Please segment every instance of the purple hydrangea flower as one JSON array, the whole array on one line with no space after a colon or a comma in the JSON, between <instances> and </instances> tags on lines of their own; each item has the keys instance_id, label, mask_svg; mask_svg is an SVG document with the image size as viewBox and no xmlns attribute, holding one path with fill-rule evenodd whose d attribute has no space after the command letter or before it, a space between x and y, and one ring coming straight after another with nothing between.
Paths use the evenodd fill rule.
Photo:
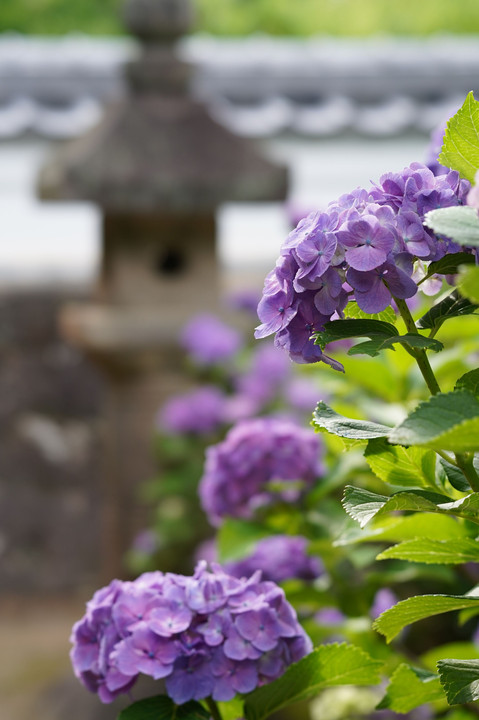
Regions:
<instances>
[{"instance_id":1,"label":"purple hydrangea flower","mask_svg":"<svg viewBox=\"0 0 479 720\"><path fill-rule=\"evenodd\" d=\"M160 411L158 418L158 426L162 431L173 434L187 434L200 435L209 434L217 430L226 420L227 397L215 386L205 385L200 388L175 396L166 402Z\"/></svg>"},{"instance_id":2,"label":"purple hydrangea flower","mask_svg":"<svg viewBox=\"0 0 479 720\"><path fill-rule=\"evenodd\" d=\"M261 323L256 329L254 337L261 338L275 333L275 345L287 351L292 360L301 363L325 362L336 369L343 370L342 366L323 352L313 339L314 334L322 331L329 320L341 318L349 300L354 300L365 313L377 313L389 306L395 300L413 297L417 291L417 282L413 279L414 265L418 260L425 262L438 260L447 253L458 252L458 247L448 239L439 237L423 226L424 216L430 209L465 204L469 185L453 170L437 176L425 165L414 163L399 173L387 173L368 190L360 188L330 204L325 212L314 212L302 219L283 244L276 266L267 276L258 310Z\"/></svg>"},{"instance_id":3,"label":"purple hydrangea flower","mask_svg":"<svg viewBox=\"0 0 479 720\"><path fill-rule=\"evenodd\" d=\"M165 680L168 695L178 704L211 696L214 700L227 701L239 693L246 693L280 676L289 664L298 660L312 650L311 642L298 623L295 612L286 600L283 591L274 583L262 580L260 572L243 579L234 578L215 564L209 572L206 563L199 563L192 577L170 574L146 573L133 582L116 581L97 593L88 604L85 616L73 626L71 658L75 674L90 691L97 693L103 702L110 702L119 694L128 692L140 674Z\"/></svg>"},{"instance_id":4,"label":"purple hydrangea flower","mask_svg":"<svg viewBox=\"0 0 479 720\"><path fill-rule=\"evenodd\" d=\"M250 314L255 316L257 307L259 301L260 295L257 289L245 289L243 290L233 291L226 297L226 301L229 307L235 310L239 310L247 312Z\"/></svg>"},{"instance_id":5,"label":"purple hydrangea flower","mask_svg":"<svg viewBox=\"0 0 479 720\"><path fill-rule=\"evenodd\" d=\"M290 579L312 580L322 575L323 569L321 561L317 558L307 554L307 541L304 537L298 536L277 535L266 538L258 542L254 551L251 555L236 561L232 561L224 564L224 568L228 573L238 577L248 576L257 570L261 570L265 580L270 580L278 583Z\"/></svg>"},{"instance_id":6,"label":"purple hydrangea flower","mask_svg":"<svg viewBox=\"0 0 479 720\"><path fill-rule=\"evenodd\" d=\"M370 610L370 614L373 619L375 619L384 612L394 606L398 601L398 599L394 592L388 588L383 588L378 590L374 597L373 603Z\"/></svg>"},{"instance_id":7,"label":"purple hydrangea flower","mask_svg":"<svg viewBox=\"0 0 479 720\"><path fill-rule=\"evenodd\" d=\"M394 247L395 237L391 222L388 226L382 224L374 214L364 214L345 223L337 233L339 241L347 248L345 252L345 259L351 268L364 272L372 270L383 264Z\"/></svg>"},{"instance_id":8,"label":"purple hydrangea flower","mask_svg":"<svg viewBox=\"0 0 479 720\"><path fill-rule=\"evenodd\" d=\"M263 324L256 332L254 336L258 339L279 331L286 327L295 316L297 312L297 307L292 290L280 288L273 294L264 295L258 306L258 316Z\"/></svg>"},{"instance_id":9,"label":"purple hydrangea flower","mask_svg":"<svg viewBox=\"0 0 479 720\"><path fill-rule=\"evenodd\" d=\"M158 548L158 537L154 531L146 529L138 533L135 537L132 544L132 550L135 552L147 554L153 554Z\"/></svg>"},{"instance_id":10,"label":"purple hydrangea flower","mask_svg":"<svg viewBox=\"0 0 479 720\"><path fill-rule=\"evenodd\" d=\"M202 314L192 318L183 329L180 340L182 345L196 363L203 365L208 365L220 363L234 356L242 346L241 334L236 330L225 324L216 316L207 314Z\"/></svg>"},{"instance_id":11,"label":"purple hydrangea flower","mask_svg":"<svg viewBox=\"0 0 479 720\"><path fill-rule=\"evenodd\" d=\"M347 278L350 285L354 288L357 305L365 312L370 313L377 313L389 306L393 295L398 298L403 299L411 297L416 293L417 287L414 281L399 265L389 261L368 272L360 272L352 268L348 269Z\"/></svg>"},{"instance_id":12,"label":"purple hydrangea flower","mask_svg":"<svg viewBox=\"0 0 479 720\"><path fill-rule=\"evenodd\" d=\"M291 372L290 363L285 355L268 342L256 348L252 356L250 367L234 379L234 386L237 393L241 396L245 396L254 400L257 407L261 407L272 400Z\"/></svg>"},{"instance_id":13,"label":"purple hydrangea flower","mask_svg":"<svg viewBox=\"0 0 479 720\"><path fill-rule=\"evenodd\" d=\"M318 624L328 626L332 626L341 625L346 619L345 615L337 608L333 607L322 607L315 615L315 619Z\"/></svg>"},{"instance_id":14,"label":"purple hydrangea flower","mask_svg":"<svg viewBox=\"0 0 479 720\"><path fill-rule=\"evenodd\" d=\"M299 497L302 487L311 485L321 472L320 459L320 446L318 436L311 430L301 428L289 421L273 418L257 418L243 421L230 430L224 441L207 449L205 469L199 488L202 505L212 524L219 525L225 516L250 517L256 508L271 501L275 496L269 485L276 481L284 481L285 488L276 490L276 496L284 500L293 501Z\"/></svg>"}]
</instances>

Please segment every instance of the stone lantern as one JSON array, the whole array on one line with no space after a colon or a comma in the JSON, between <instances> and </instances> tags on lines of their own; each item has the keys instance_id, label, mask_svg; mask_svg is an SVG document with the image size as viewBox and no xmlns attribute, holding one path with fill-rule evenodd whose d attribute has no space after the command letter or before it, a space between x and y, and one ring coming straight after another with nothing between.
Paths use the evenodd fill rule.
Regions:
<instances>
[{"instance_id":1,"label":"stone lantern","mask_svg":"<svg viewBox=\"0 0 479 720\"><path fill-rule=\"evenodd\" d=\"M123 11L127 28L141 40L138 57L126 65L127 97L108 108L100 124L58 151L41 170L38 186L41 199L90 201L101 207L103 218L101 270L94 297L87 304L66 306L60 319L64 335L104 369L108 381L105 413L104 522L102 573L108 577L122 573L122 555L141 525L136 494L140 482L152 475L150 447L154 415L162 400L181 386L181 354L175 342L180 328L190 315L200 310L217 310L219 303L219 271L215 249L216 237L215 210L225 201L275 201L284 199L287 185L286 169L264 160L249 142L236 137L211 119L206 109L188 94L190 68L175 55L175 41L192 27L190 0L128 0Z\"/></svg>"}]
</instances>

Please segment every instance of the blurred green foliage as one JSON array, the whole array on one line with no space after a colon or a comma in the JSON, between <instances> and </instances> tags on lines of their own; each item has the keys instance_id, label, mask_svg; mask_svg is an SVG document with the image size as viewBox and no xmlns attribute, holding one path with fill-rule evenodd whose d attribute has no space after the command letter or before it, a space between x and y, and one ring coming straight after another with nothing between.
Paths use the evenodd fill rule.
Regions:
<instances>
[{"instance_id":1,"label":"blurred green foliage","mask_svg":"<svg viewBox=\"0 0 479 720\"><path fill-rule=\"evenodd\" d=\"M420 36L443 32L452 33L474 33L479 31L479 3L475 0L462 0L461 4L448 0L404 0L400 3L391 3L384 0L281 0L196 0L198 15L198 30L219 35L243 35L253 33L268 33L275 35L309 36L319 34L354 36L366 36L379 33ZM0 4L0 31L14 31L31 34L60 34L78 31L95 34L117 34L123 32L118 12L123 0L12 0L3 0Z\"/></svg>"}]
</instances>

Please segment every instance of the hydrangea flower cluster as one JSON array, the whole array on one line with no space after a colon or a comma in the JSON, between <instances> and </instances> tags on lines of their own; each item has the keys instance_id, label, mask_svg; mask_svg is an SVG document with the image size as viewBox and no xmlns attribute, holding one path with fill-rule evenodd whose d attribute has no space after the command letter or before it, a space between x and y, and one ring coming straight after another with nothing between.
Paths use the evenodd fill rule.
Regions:
<instances>
[{"instance_id":1,"label":"hydrangea flower cluster","mask_svg":"<svg viewBox=\"0 0 479 720\"><path fill-rule=\"evenodd\" d=\"M274 497L291 502L297 500L305 486L311 486L321 473L319 437L310 429L304 429L287 420L271 417L244 420L231 429L223 442L209 447L206 452L205 470L199 488L201 503L211 523L218 526L225 516L245 518L251 517L255 509L270 502ZM271 486L275 481L285 486L273 490Z\"/></svg>"},{"instance_id":2,"label":"hydrangea flower cluster","mask_svg":"<svg viewBox=\"0 0 479 720\"><path fill-rule=\"evenodd\" d=\"M285 399L290 407L301 412L312 412L317 385L310 378L295 378L288 357L268 342L254 346L247 365L239 370L234 368L224 379L224 384L228 386L229 393L213 384L205 384L200 387L178 394L167 400L158 413L157 426L160 431L168 434L204 436L217 432L222 427L259 414Z\"/></svg>"},{"instance_id":3,"label":"hydrangea flower cluster","mask_svg":"<svg viewBox=\"0 0 479 720\"><path fill-rule=\"evenodd\" d=\"M157 680L165 678L167 694L178 704L207 697L226 702L238 693L246 693L280 676L289 664L298 660L311 651L311 641L298 623L295 612L278 586L270 582L261 580L261 572L240 580L229 575L214 564L210 573L205 562L200 562L192 577L158 572L146 573L132 582L114 581L96 593L87 605L86 615L73 626L71 658L75 674L90 691L97 692L101 700L107 703L131 688L141 673Z\"/></svg>"},{"instance_id":4,"label":"hydrangea flower cluster","mask_svg":"<svg viewBox=\"0 0 479 720\"><path fill-rule=\"evenodd\" d=\"M164 404L158 415L157 424L160 430L173 434L206 435L216 431L224 423L227 403L227 397L221 390L212 385L205 385L199 388L174 396Z\"/></svg>"},{"instance_id":5,"label":"hydrangea flower cluster","mask_svg":"<svg viewBox=\"0 0 479 720\"><path fill-rule=\"evenodd\" d=\"M228 573L237 577L248 576L256 571L261 570L264 579L279 583L289 579L313 580L320 576L324 570L323 566L319 558L307 554L308 541L302 536L275 535L265 538L258 542L253 553L242 559L225 563L223 567Z\"/></svg>"},{"instance_id":6,"label":"hydrangea flower cluster","mask_svg":"<svg viewBox=\"0 0 479 720\"><path fill-rule=\"evenodd\" d=\"M314 580L324 573L322 561L316 556L308 555L308 540L303 536L274 535L258 541L253 552L249 555L238 560L222 563L223 569L229 574L239 578L248 576L260 570L263 579L278 583L291 579ZM211 562L216 562L218 557L216 542L213 538L202 542L196 554L197 558L203 558Z\"/></svg>"},{"instance_id":7,"label":"hydrangea flower cluster","mask_svg":"<svg viewBox=\"0 0 479 720\"><path fill-rule=\"evenodd\" d=\"M229 359L237 353L243 344L241 336L238 331L222 322L217 316L209 314L200 314L192 318L185 326L182 332L180 340L182 345L194 361L201 365L215 365Z\"/></svg>"},{"instance_id":8,"label":"hydrangea flower cluster","mask_svg":"<svg viewBox=\"0 0 479 720\"><path fill-rule=\"evenodd\" d=\"M448 253L461 249L446 238L439 238L423 225L424 215L432 209L464 204L470 185L453 170L437 177L425 164L413 163L401 172L384 174L369 190L359 188L329 205L325 212L313 212L301 221L284 242L275 268L267 276L257 313L261 322L254 335L257 339L276 333L275 345L288 351L291 358L300 364L321 361L341 370L341 365L324 354L311 339L312 334L323 329L325 322L342 316L347 303L353 298L365 313L379 313L389 306L394 297L404 299L412 297L417 291L417 284L413 278L414 260L436 261Z\"/></svg>"}]
</instances>

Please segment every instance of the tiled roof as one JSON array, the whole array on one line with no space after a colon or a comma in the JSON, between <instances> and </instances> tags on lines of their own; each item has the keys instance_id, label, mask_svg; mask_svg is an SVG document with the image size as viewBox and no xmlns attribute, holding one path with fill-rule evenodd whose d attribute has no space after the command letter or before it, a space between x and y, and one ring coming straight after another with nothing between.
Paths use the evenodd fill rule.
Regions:
<instances>
[{"instance_id":1,"label":"tiled roof","mask_svg":"<svg viewBox=\"0 0 479 720\"><path fill-rule=\"evenodd\" d=\"M374 39L368 40L317 38L310 40L285 40L260 37L238 40L223 40L193 35L180 44L180 53L194 65L193 93L208 104L213 115L231 129L244 136L265 137L286 132L312 137L333 136L346 131L369 136L387 136L412 131L428 132L464 99L464 94L479 87L479 44L475 38L440 37L423 40ZM42 39L8 35L0 37L0 139L13 138L29 133L54 138L72 137L83 132L97 120L104 104L125 92L120 65L135 53L135 44L128 40L97 39L75 36L58 39Z\"/></svg>"}]
</instances>

